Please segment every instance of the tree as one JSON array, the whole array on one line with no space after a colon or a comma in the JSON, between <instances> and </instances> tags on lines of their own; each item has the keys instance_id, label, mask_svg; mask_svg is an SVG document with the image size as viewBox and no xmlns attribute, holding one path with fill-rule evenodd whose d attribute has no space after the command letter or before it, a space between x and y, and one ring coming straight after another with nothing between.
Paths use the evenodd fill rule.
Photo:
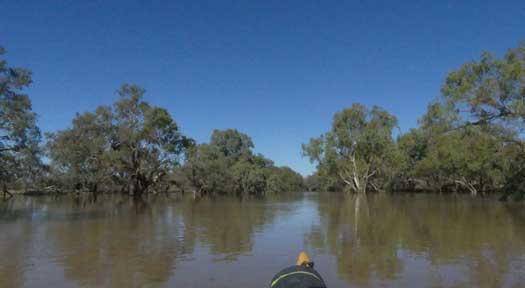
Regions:
<instances>
[{"instance_id":1,"label":"tree","mask_svg":"<svg viewBox=\"0 0 525 288\"><path fill-rule=\"evenodd\" d=\"M0 182L7 183L29 176L32 170L41 166L39 156L40 150L38 145L41 139L41 135L36 123L36 115L32 110L31 102L28 96L22 92L26 88L31 84L31 73L28 69L8 67L6 60L0 58ZM5 50L0 46L0 56L5 55Z\"/></svg>"},{"instance_id":2,"label":"tree","mask_svg":"<svg viewBox=\"0 0 525 288\"><path fill-rule=\"evenodd\" d=\"M211 138L210 144L216 147L227 157L231 157L236 158L244 156L244 157L248 157L252 155L253 142L249 136L234 129L218 130L217 129L213 131Z\"/></svg>"},{"instance_id":3,"label":"tree","mask_svg":"<svg viewBox=\"0 0 525 288\"><path fill-rule=\"evenodd\" d=\"M395 146L392 136L393 129L397 124L396 118L384 110L376 106L369 110L361 104L353 104L352 106L334 115L332 130L317 138L312 138L308 144L303 144L303 153L314 162L318 163L318 168L322 174L334 177L343 182L351 191L363 193L370 189L379 190L387 183L381 179L388 179L391 165L395 162Z\"/></svg>"},{"instance_id":4,"label":"tree","mask_svg":"<svg viewBox=\"0 0 525 288\"><path fill-rule=\"evenodd\" d=\"M161 183L167 174L172 171L173 167L178 164L184 151L191 142L179 132L177 125L166 109L152 106L142 100L145 91L140 86L124 84L117 92L121 98L115 103L114 122L114 132L112 142L113 152L111 158L115 161L117 176L130 186L130 192L135 196L139 196L154 186Z\"/></svg>"},{"instance_id":5,"label":"tree","mask_svg":"<svg viewBox=\"0 0 525 288\"><path fill-rule=\"evenodd\" d=\"M234 129L225 130L214 130L209 144L201 144L189 149L184 165L172 176L193 191L195 196L208 195L228 195L241 196L263 195L269 192L290 192L303 190L303 177L287 167L276 167L272 161L259 154L255 154L251 151L254 146L249 136Z\"/></svg>"},{"instance_id":6,"label":"tree","mask_svg":"<svg viewBox=\"0 0 525 288\"><path fill-rule=\"evenodd\" d=\"M502 141L492 134L482 130L478 127L470 127L463 130L452 131L435 137L429 145L426 156L414 165L415 173L421 179L425 179L427 184L432 186L441 191L446 186L452 187L458 185L475 196L480 192L484 192L498 188L502 182L502 176L508 166L503 155L505 148Z\"/></svg>"},{"instance_id":7,"label":"tree","mask_svg":"<svg viewBox=\"0 0 525 288\"><path fill-rule=\"evenodd\" d=\"M120 186L123 191L139 197L144 193L156 189L167 189L165 176L169 173L180 163L184 150L193 144L192 140L182 135L179 131L176 123L165 109L152 106L142 100L145 92L140 86L124 84L117 92L121 98L111 107L98 107L95 113L87 113L77 116L73 121L73 127L50 135L49 146L52 163L67 178L72 179L75 186L85 184L90 189L95 189L99 183L108 186Z\"/></svg>"},{"instance_id":8,"label":"tree","mask_svg":"<svg viewBox=\"0 0 525 288\"><path fill-rule=\"evenodd\" d=\"M47 134L49 140L47 144L48 152L49 156L52 160L52 166L55 177L59 178L66 186L82 189L86 189L97 194L100 185L106 185L110 182L113 171L110 159L112 134L112 116L111 107L101 107L97 108L96 113L88 112L76 115L72 122L72 128L56 132Z\"/></svg>"},{"instance_id":9,"label":"tree","mask_svg":"<svg viewBox=\"0 0 525 288\"><path fill-rule=\"evenodd\" d=\"M487 123L483 125L466 125L460 114L449 103L436 101L428 106L427 112L419 121L420 127L400 136L398 140L399 150L403 156L403 167L400 172L400 179L404 179L404 188L420 190L449 191L467 191L474 195L499 189L502 184L502 176L509 171L509 147L505 143L505 139L512 139L514 133L501 125Z\"/></svg>"},{"instance_id":10,"label":"tree","mask_svg":"<svg viewBox=\"0 0 525 288\"><path fill-rule=\"evenodd\" d=\"M194 196L201 196L207 194L226 194L234 192L233 178L229 170L231 165L229 159L215 146L208 144L200 144L188 150L186 161L181 169L176 172L182 174L183 182L189 189L193 190Z\"/></svg>"},{"instance_id":11,"label":"tree","mask_svg":"<svg viewBox=\"0 0 525 288\"><path fill-rule=\"evenodd\" d=\"M449 73L442 88L442 93L445 100L468 118L471 124L502 122L517 128L523 124L525 117L525 44L521 43L517 48L508 50L504 57L500 59L488 52L484 52L478 62L473 61L465 63L457 70Z\"/></svg>"},{"instance_id":12,"label":"tree","mask_svg":"<svg viewBox=\"0 0 525 288\"><path fill-rule=\"evenodd\" d=\"M288 167L274 167L269 170L269 174L267 182L267 190L271 192L284 192L282 191L291 192L301 192L306 190L305 182L302 176Z\"/></svg>"},{"instance_id":13,"label":"tree","mask_svg":"<svg viewBox=\"0 0 525 288\"><path fill-rule=\"evenodd\" d=\"M515 159L512 170L517 172L507 174L507 183L523 181L521 170L525 169L525 147L523 139L523 129L525 122L525 44L521 43L517 48L509 49L501 59L492 54L484 51L479 61L473 61L466 63L448 75L442 90L444 100L458 112L462 115L467 125L476 125L480 126L496 124L515 132L508 135L512 136L502 140L509 146L515 146L514 150L520 152ZM524 187L518 183L507 186L514 191L507 190L507 194L518 193L525 194L525 190L515 191L515 187Z\"/></svg>"},{"instance_id":14,"label":"tree","mask_svg":"<svg viewBox=\"0 0 525 288\"><path fill-rule=\"evenodd\" d=\"M263 195L267 190L267 182L268 174L267 170L263 167L257 165L248 159L244 160L238 161L231 167L231 171L235 185L235 192L238 196L247 195Z\"/></svg>"}]
</instances>

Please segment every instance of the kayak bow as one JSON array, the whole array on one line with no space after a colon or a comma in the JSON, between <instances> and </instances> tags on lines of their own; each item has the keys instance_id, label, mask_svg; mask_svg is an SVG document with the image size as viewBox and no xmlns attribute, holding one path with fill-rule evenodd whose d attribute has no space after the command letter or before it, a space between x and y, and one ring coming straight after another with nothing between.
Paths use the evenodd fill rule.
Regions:
<instances>
[{"instance_id":1,"label":"kayak bow","mask_svg":"<svg viewBox=\"0 0 525 288\"><path fill-rule=\"evenodd\" d=\"M324 281L318 272L313 268L314 264L310 259L306 252L301 252L297 258L296 265L288 267L282 270L274 276L270 284L270 288L326 288Z\"/></svg>"}]
</instances>

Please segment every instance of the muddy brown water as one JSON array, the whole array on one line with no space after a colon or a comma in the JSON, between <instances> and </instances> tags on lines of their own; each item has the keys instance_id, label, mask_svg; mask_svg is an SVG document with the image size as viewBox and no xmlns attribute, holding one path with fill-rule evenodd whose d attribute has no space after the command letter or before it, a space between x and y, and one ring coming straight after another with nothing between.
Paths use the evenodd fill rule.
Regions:
<instances>
[{"instance_id":1,"label":"muddy brown water","mask_svg":"<svg viewBox=\"0 0 525 288\"><path fill-rule=\"evenodd\" d=\"M433 195L391 195L347 196L324 193L306 193L273 196L257 199L218 198L197 200L162 196L151 197L142 203L119 197L101 197L95 202L90 198L75 199L68 197L16 197L0 204L0 287L268 287L272 276L286 266L293 264L299 251L306 250L330 288L337 287L525 287L525 204L504 204L493 200Z\"/></svg>"}]
</instances>

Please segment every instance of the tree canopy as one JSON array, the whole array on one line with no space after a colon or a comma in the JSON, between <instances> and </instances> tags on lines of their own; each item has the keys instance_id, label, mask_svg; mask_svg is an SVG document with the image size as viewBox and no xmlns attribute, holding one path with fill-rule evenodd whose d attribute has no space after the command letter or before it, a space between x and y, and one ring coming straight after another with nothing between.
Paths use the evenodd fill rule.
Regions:
<instances>
[{"instance_id":1,"label":"tree canopy","mask_svg":"<svg viewBox=\"0 0 525 288\"><path fill-rule=\"evenodd\" d=\"M419 126L404 134L398 134L395 142L391 136L397 120L387 112L376 107L369 110L358 104L335 114L331 131L303 145L303 153L319 165L316 174L309 178L308 186L323 190L339 190L346 189L359 192L370 190L379 190L383 187L393 191L414 190L467 192L475 195L498 191L507 191L507 193L525 195L522 183L525 169L525 147L523 143L525 112L525 47L522 43L518 48L511 49L501 58L487 52L482 54L479 61L467 62L456 70L449 73L442 87L442 95L429 105L426 113L419 121Z\"/></svg>"},{"instance_id":2,"label":"tree canopy","mask_svg":"<svg viewBox=\"0 0 525 288\"><path fill-rule=\"evenodd\" d=\"M275 167L272 161L261 155L254 154L252 150L254 146L249 136L234 129L214 130L209 144L200 144L188 150L185 164L176 172L187 190L192 190L195 195L234 195L238 196L255 195L262 195L273 192L292 192L304 190L303 177L287 167Z\"/></svg>"},{"instance_id":3,"label":"tree canopy","mask_svg":"<svg viewBox=\"0 0 525 288\"><path fill-rule=\"evenodd\" d=\"M442 86L441 95L429 104L426 112L419 120L419 125L404 133L398 130L396 117L379 106L369 107L356 103L334 114L330 130L302 145L302 153L318 166L316 172L305 179L289 167L278 167L270 160L254 151L254 143L248 135L235 129L214 130L208 143L197 143L182 133L167 109L151 105L145 99L145 90L137 85L124 84L116 91L120 98L111 106L99 106L95 110L77 114L68 128L46 134L46 144L41 146L41 134L36 122L37 116L32 110L30 98L23 92L31 83L31 72L27 69L11 67L4 58L5 50L0 47L0 181L11 188L32 185L40 188L52 186L65 191L120 192L137 196L150 192L191 191L196 195L228 195L245 196L308 189L322 191L351 191L361 193L369 191L420 191L463 192L475 195L504 192L504 199L512 196L525 197L524 175L525 171L525 44L521 44L500 57L485 51L477 61L469 61L449 73Z\"/></svg>"},{"instance_id":4,"label":"tree canopy","mask_svg":"<svg viewBox=\"0 0 525 288\"><path fill-rule=\"evenodd\" d=\"M72 127L49 135L50 140L48 144L52 166L66 181L76 187L85 187L90 190L96 192L101 184L108 189L119 189L124 192L138 196L154 188L159 189L163 185L167 185L165 179L180 162L185 149L191 146L192 140L184 136L180 133L177 125L168 112L163 108L153 106L142 100L145 92L140 86L125 84L117 92L121 98L111 107L99 106L94 113L90 112L79 114L74 118Z\"/></svg>"},{"instance_id":5,"label":"tree canopy","mask_svg":"<svg viewBox=\"0 0 525 288\"><path fill-rule=\"evenodd\" d=\"M303 153L316 163L321 174L331 178L334 185L345 185L354 192L365 192L369 189L379 190L386 184L384 180L388 179L389 170L394 164L396 154L394 141L392 137L392 133L397 124L397 118L375 105L371 110L357 103L348 108L335 114L333 119L332 130L317 138L312 138L308 144L303 145Z\"/></svg>"},{"instance_id":6,"label":"tree canopy","mask_svg":"<svg viewBox=\"0 0 525 288\"><path fill-rule=\"evenodd\" d=\"M3 57L5 50L0 46L0 160L0 181L6 183L34 176L35 173L41 173L37 168L41 166L40 159L40 150L38 146L41 139L41 135L36 123L36 115L32 110L32 105L28 96L22 92L32 83L31 73L28 69L11 67Z\"/></svg>"}]
</instances>

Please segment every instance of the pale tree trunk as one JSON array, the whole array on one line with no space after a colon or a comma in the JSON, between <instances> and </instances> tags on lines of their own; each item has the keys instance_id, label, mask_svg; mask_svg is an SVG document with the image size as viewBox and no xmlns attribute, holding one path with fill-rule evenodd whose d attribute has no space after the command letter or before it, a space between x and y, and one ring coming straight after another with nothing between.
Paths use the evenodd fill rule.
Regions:
<instances>
[{"instance_id":1,"label":"pale tree trunk","mask_svg":"<svg viewBox=\"0 0 525 288\"><path fill-rule=\"evenodd\" d=\"M372 176L376 174L377 170L370 171L370 166L368 163L364 173L360 174L357 168L357 162L354 153L349 158L352 165L350 172L348 169L342 168L342 172L339 173L339 176L344 183L350 186L351 189L356 192L366 194L368 185L371 184L369 180ZM377 187L373 188L377 190Z\"/></svg>"},{"instance_id":2,"label":"pale tree trunk","mask_svg":"<svg viewBox=\"0 0 525 288\"><path fill-rule=\"evenodd\" d=\"M362 195L358 194L356 199L354 211L354 217L355 221L354 228L354 233L357 237L358 233L359 219L360 201L361 196Z\"/></svg>"},{"instance_id":3,"label":"pale tree trunk","mask_svg":"<svg viewBox=\"0 0 525 288\"><path fill-rule=\"evenodd\" d=\"M472 196L476 196L478 195L478 191L477 190L471 183L467 181L465 177L463 177L459 180L455 180L455 183L459 184L468 189L471 195Z\"/></svg>"},{"instance_id":4,"label":"pale tree trunk","mask_svg":"<svg viewBox=\"0 0 525 288\"><path fill-rule=\"evenodd\" d=\"M357 194L355 199L354 212L354 234L355 238L358 242L359 243L361 238L359 232L359 230L361 222L365 221L369 221L370 217L370 212L368 200L367 196L362 194Z\"/></svg>"}]
</instances>

